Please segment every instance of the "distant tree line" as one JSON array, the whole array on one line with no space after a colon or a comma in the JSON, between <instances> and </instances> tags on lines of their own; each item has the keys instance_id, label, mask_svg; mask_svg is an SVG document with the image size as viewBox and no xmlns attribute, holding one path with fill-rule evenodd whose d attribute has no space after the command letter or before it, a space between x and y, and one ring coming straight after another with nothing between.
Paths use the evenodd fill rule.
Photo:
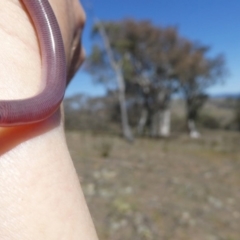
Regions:
<instances>
[{"instance_id":1,"label":"distant tree line","mask_svg":"<svg viewBox=\"0 0 240 240\"><path fill-rule=\"evenodd\" d=\"M80 94L69 97L64 100L65 112L65 122L67 130L77 130L100 134L105 134L122 135L121 126L120 128L121 119L120 108L117 93L116 91L109 91L105 96L99 97L91 97ZM200 110L197 122L197 125L201 133L207 130L228 130L235 131L240 130L239 98L235 96L222 96L215 98L208 98L202 109ZM173 98L170 105L171 117L171 135L175 136L177 135L186 133L187 128L186 123L186 115L184 109L184 99L177 99ZM127 104L128 110L129 123L132 129L134 134L138 133L139 116L141 115L141 103L136 102L132 104ZM149 130L151 122L147 122L143 134L147 136L150 134Z\"/></svg>"},{"instance_id":2,"label":"distant tree line","mask_svg":"<svg viewBox=\"0 0 240 240\"><path fill-rule=\"evenodd\" d=\"M132 142L133 136L129 121L129 112L136 112L137 126L137 132L140 136L147 132L150 136L157 137L166 137L170 135L170 129L171 117L170 106L174 96L183 98L185 103L186 123L187 128L191 137L200 137L196 125L200 110L208 98L206 92L207 88L223 81L227 71L226 70L224 56L221 54L214 56L210 55L210 47L190 40L181 36L176 27L161 27L153 25L150 21L137 21L129 19L117 22L102 22L98 21L93 28L92 33L93 44L91 53L84 66L84 70L91 74L95 81L105 85L109 92L113 94L118 100L119 112L121 117L123 137Z\"/></svg>"}]
</instances>

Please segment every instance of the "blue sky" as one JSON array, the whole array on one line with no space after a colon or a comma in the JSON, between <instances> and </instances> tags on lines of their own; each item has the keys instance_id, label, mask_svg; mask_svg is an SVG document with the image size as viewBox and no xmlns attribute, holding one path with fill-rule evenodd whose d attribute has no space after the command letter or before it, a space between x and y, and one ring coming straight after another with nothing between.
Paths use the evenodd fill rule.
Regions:
<instances>
[{"instance_id":1,"label":"blue sky","mask_svg":"<svg viewBox=\"0 0 240 240\"><path fill-rule=\"evenodd\" d=\"M240 93L240 19L240 0L90 0L94 7L95 15L101 20L120 20L126 18L133 18L139 20L151 20L155 25L164 26L177 26L180 34L194 41L198 41L206 45L211 46L211 52L214 56L219 53L224 53L230 74L226 79L225 84L212 87L208 92L212 94L229 93ZM74 78L67 91L66 96L79 93L85 93L92 96L103 95L105 91L103 87L99 85L94 85L90 76L80 70ZM91 48L91 43L90 34L92 23L90 14L89 13L83 37L83 44L88 55ZM83 5L86 6L87 0L82 0Z\"/></svg>"}]
</instances>

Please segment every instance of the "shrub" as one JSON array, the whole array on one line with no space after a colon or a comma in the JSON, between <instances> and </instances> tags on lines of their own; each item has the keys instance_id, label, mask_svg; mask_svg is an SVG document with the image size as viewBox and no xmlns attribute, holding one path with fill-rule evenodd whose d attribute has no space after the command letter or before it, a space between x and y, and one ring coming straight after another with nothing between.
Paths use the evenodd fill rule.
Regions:
<instances>
[{"instance_id":1,"label":"shrub","mask_svg":"<svg viewBox=\"0 0 240 240\"><path fill-rule=\"evenodd\" d=\"M200 114L198 121L200 126L205 127L203 128L213 129L217 129L221 128L220 122L217 118L212 115L205 113L201 115Z\"/></svg>"}]
</instances>

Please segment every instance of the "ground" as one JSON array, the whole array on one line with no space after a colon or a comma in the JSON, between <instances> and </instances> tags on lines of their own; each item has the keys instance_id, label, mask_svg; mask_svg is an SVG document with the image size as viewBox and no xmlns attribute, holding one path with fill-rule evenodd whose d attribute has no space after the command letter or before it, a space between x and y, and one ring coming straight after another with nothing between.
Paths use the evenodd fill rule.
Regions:
<instances>
[{"instance_id":1,"label":"ground","mask_svg":"<svg viewBox=\"0 0 240 240\"><path fill-rule=\"evenodd\" d=\"M105 135L95 135L90 133L72 132L67 132L67 140L73 160L91 212L100 240L240 240L240 134L235 132L217 131L209 131L204 133L201 139L192 141L187 135L175 136L169 139L137 139L134 144L129 144L117 136Z\"/></svg>"}]
</instances>

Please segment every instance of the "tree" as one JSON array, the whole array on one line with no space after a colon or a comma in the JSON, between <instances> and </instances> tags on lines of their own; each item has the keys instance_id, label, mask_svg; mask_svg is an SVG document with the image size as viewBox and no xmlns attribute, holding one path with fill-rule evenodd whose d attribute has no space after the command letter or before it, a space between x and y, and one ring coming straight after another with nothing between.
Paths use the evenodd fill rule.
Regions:
<instances>
[{"instance_id":1,"label":"tree","mask_svg":"<svg viewBox=\"0 0 240 240\"><path fill-rule=\"evenodd\" d=\"M172 27L163 28L154 26L150 21L136 21L129 19L119 22L108 22L96 27L94 32L100 33L98 29L105 40L105 48L109 51L105 51L97 46L93 47L91 58L91 72L95 74L99 81L109 84L113 83L113 79L116 73L120 80L118 85L119 93L123 93L124 101L120 99L120 103L125 101L125 91L129 107L134 101L140 102L142 108L141 115L138 122L138 133L141 134L149 122L151 136L168 136L170 133L170 106L172 95L176 93L181 92L186 101L186 112L189 131L192 137L200 136L196 129L195 124L199 111L203 105L207 98L205 90L222 79L225 73L225 64L223 56L209 57L209 47L194 43L180 36L176 28ZM108 68L110 64L113 68ZM126 110L126 104L122 104L124 105Z\"/></svg>"},{"instance_id":2,"label":"tree","mask_svg":"<svg viewBox=\"0 0 240 240\"><path fill-rule=\"evenodd\" d=\"M176 28L169 27L165 28L155 27L150 21L143 21L137 22L133 20L124 20L126 21L109 24L112 34L110 34L113 45L124 58L123 72L127 88L127 94L130 96L141 98L143 103L143 107L138 126L138 132L141 134L147 122L151 122L151 136L168 136L170 129L170 112L169 107L172 94L177 91L177 81L173 70L178 61L181 61L179 53L179 47L180 38Z\"/></svg>"},{"instance_id":3,"label":"tree","mask_svg":"<svg viewBox=\"0 0 240 240\"><path fill-rule=\"evenodd\" d=\"M195 123L197 119L199 111L204 104L207 99L207 96L205 92L207 88L213 85L222 81L226 73L224 56L220 55L211 58L206 56L211 48L205 46L193 44L189 42L186 46L184 53L183 51L182 61L178 65L176 70L178 75L182 93L185 99L186 107L187 123L191 138L197 138L201 135L197 131Z\"/></svg>"},{"instance_id":4,"label":"tree","mask_svg":"<svg viewBox=\"0 0 240 240\"><path fill-rule=\"evenodd\" d=\"M133 141L133 137L131 129L128 122L128 117L125 96L125 83L122 71L122 59L119 54L113 46L112 48L107 32L103 23L99 21L97 21L93 31L94 36L99 35L102 39L104 45L101 49L98 45L93 46L93 50L91 56L89 57L87 66L85 69L96 76L98 81L108 83L109 79L113 79L115 73L115 76L118 88L118 95L121 113L121 118L123 135L125 139L131 142Z\"/></svg>"}]
</instances>

